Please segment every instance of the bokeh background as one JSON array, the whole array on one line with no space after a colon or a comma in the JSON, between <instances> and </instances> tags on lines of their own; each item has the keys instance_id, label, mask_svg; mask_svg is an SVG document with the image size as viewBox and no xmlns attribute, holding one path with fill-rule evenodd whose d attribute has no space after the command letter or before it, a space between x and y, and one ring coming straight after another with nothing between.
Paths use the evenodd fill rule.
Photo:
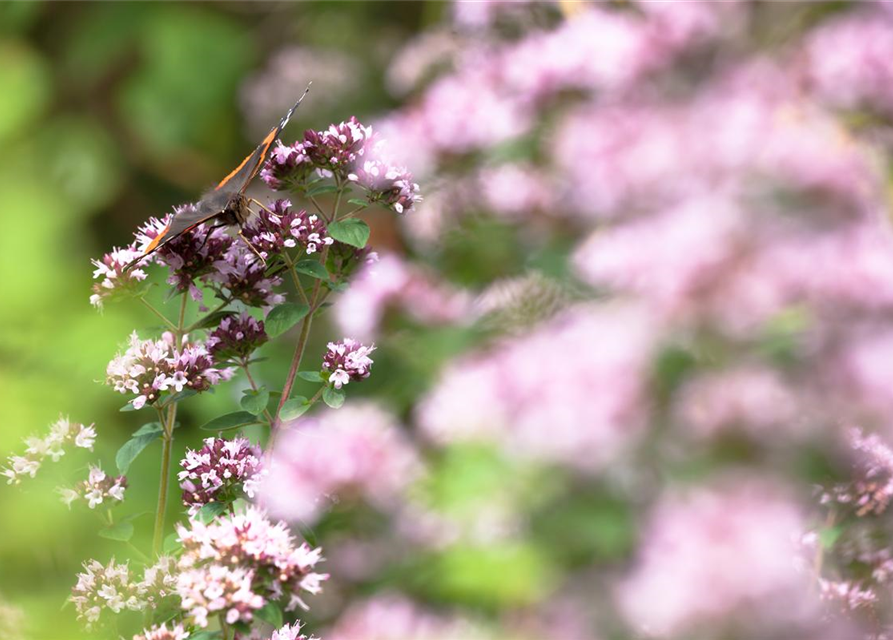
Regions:
<instances>
[{"instance_id":1,"label":"bokeh background","mask_svg":"<svg viewBox=\"0 0 893 640\"><path fill-rule=\"evenodd\" d=\"M893 9L885 3L679 2L0 3L0 453L11 453L62 414L97 426L100 457L108 468L138 423L103 381L105 366L135 327L146 334L159 329L136 302L90 307L91 259L127 242L139 222L193 199L237 163L312 80L314 87L282 138L355 116L379 129L419 182L425 201L405 217L374 210L367 216L381 261L356 281L315 329L309 355L320 358L327 340L348 335L378 344L373 374L295 450L295 466L350 469L346 476L287 488L330 496L295 515L296 529L325 548L332 580L307 617L309 629L325 638L372 640L491 638L575 640L637 638L883 638L890 630L890 496L893 389L893 239L889 224L893 97ZM95 515L65 508L52 489L84 471L87 460L68 456L20 488L0 487L0 638L47 640L87 638L63 604L83 560L132 557L129 549L98 537ZM203 437L193 426L235 408L243 380L182 404L178 453ZM127 510L137 518L136 546L147 547L155 493L156 451L133 464ZM289 339L265 346L260 376L275 388L292 353ZM846 440L854 425L879 434L877 441Z\"/></svg>"}]
</instances>

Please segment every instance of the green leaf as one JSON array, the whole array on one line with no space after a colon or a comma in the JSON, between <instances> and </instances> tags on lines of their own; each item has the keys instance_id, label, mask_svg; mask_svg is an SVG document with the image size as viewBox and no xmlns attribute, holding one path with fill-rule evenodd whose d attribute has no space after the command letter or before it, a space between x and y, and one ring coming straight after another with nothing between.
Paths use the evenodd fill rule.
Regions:
<instances>
[{"instance_id":1,"label":"green leaf","mask_svg":"<svg viewBox=\"0 0 893 640\"><path fill-rule=\"evenodd\" d=\"M181 391L175 393L169 397L164 401L163 406L167 407L173 403L179 402L187 398L198 394L198 391L191 389L184 389ZM215 392L213 388L207 390L212 393Z\"/></svg>"},{"instance_id":2,"label":"green leaf","mask_svg":"<svg viewBox=\"0 0 893 640\"><path fill-rule=\"evenodd\" d=\"M335 185L319 185L321 186L314 187L306 191L307 197L313 197L324 194L337 192L339 188Z\"/></svg>"},{"instance_id":3,"label":"green leaf","mask_svg":"<svg viewBox=\"0 0 893 640\"><path fill-rule=\"evenodd\" d=\"M119 473L126 474L131 464L142 451L152 442L161 437L163 431L160 423L154 422L142 426L118 451L116 455L116 463Z\"/></svg>"},{"instance_id":4,"label":"green leaf","mask_svg":"<svg viewBox=\"0 0 893 640\"><path fill-rule=\"evenodd\" d=\"M246 411L256 416L262 414L268 403L270 398L270 394L264 387L256 391L250 389L245 391L240 403L241 407Z\"/></svg>"},{"instance_id":5,"label":"green leaf","mask_svg":"<svg viewBox=\"0 0 893 640\"><path fill-rule=\"evenodd\" d=\"M326 282L325 285L327 288L333 292L340 293L345 291L349 288L349 284L346 282ZM323 308L330 303L323 303L319 308Z\"/></svg>"},{"instance_id":6,"label":"green leaf","mask_svg":"<svg viewBox=\"0 0 893 640\"><path fill-rule=\"evenodd\" d=\"M269 601L261 608L255 611L254 615L258 618L270 624L276 629L277 629L283 626L283 614L281 608L275 602Z\"/></svg>"},{"instance_id":7,"label":"green leaf","mask_svg":"<svg viewBox=\"0 0 893 640\"><path fill-rule=\"evenodd\" d=\"M310 258L299 260L294 266L294 270L298 273L310 276L314 278L325 280L329 280L329 274L325 267L319 262Z\"/></svg>"},{"instance_id":8,"label":"green leaf","mask_svg":"<svg viewBox=\"0 0 893 640\"><path fill-rule=\"evenodd\" d=\"M362 207L366 207L371 206L369 202L363 199L357 198L350 198L347 202L356 206Z\"/></svg>"},{"instance_id":9,"label":"green leaf","mask_svg":"<svg viewBox=\"0 0 893 640\"><path fill-rule=\"evenodd\" d=\"M123 406L119 411L122 412L128 412L139 411L131 404L133 403L129 402Z\"/></svg>"},{"instance_id":10,"label":"green leaf","mask_svg":"<svg viewBox=\"0 0 893 640\"><path fill-rule=\"evenodd\" d=\"M166 555L172 555L181 549L182 545L179 540L177 533L171 533L164 539L162 551Z\"/></svg>"},{"instance_id":11,"label":"green leaf","mask_svg":"<svg viewBox=\"0 0 893 640\"><path fill-rule=\"evenodd\" d=\"M330 407L334 409L340 408L344 403L346 397L345 392L341 389L336 389L333 387L326 387L322 395L324 402Z\"/></svg>"},{"instance_id":12,"label":"green leaf","mask_svg":"<svg viewBox=\"0 0 893 640\"><path fill-rule=\"evenodd\" d=\"M193 633L188 636L187 640L216 640L222 637L222 632L218 630L219 631L200 631Z\"/></svg>"},{"instance_id":13,"label":"green leaf","mask_svg":"<svg viewBox=\"0 0 893 640\"><path fill-rule=\"evenodd\" d=\"M318 371L299 371L297 376L302 379L311 382L323 382L323 379Z\"/></svg>"},{"instance_id":14,"label":"green leaf","mask_svg":"<svg viewBox=\"0 0 893 640\"><path fill-rule=\"evenodd\" d=\"M368 226L364 221L358 219L350 218L329 224L327 228L328 235L338 241L361 249L365 247L370 235L370 230Z\"/></svg>"},{"instance_id":15,"label":"green leaf","mask_svg":"<svg viewBox=\"0 0 893 640\"><path fill-rule=\"evenodd\" d=\"M267 334L271 337L276 337L282 334L295 325L308 314L310 309L307 304L299 303L285 303L275 307L270 311L265 320L264 324Z\"/></svg>"},{"instance_id":16,"label":"green leaf","mask_svg":"<svg viewBox=\"0 0 893 640\"><path fill-rule=\"evenodd\" d=\"M311 406L308 402L307 398L300 396L296 396L286 401L283 405L279 415L280 419L284 421L294 420L304 414Z\"/></svg>"},{"instance_id":17,"label":"green leaf","mask_svg":"<svg viewBox=\"0 0 893 640\"><path fill-rule=\"evenodd\" d=\"M258 423L260 423L256 416L246 411L239 411L223 415L214 419L199 428L202 430L211 431L222 431L234 429Z\"/></svg>"},{"instance_id":18,"label":"green leaf","mask_svg":"<svg viewBox=\"0 0 893 640\"><path fill-rule=\"evenodd\" d=\"M195 329L207 329L217 327L224 318L236 315L236 312L232 311L216 311L204 317L199 323L195 325Z\"/></svg>"},{"instance_id":19,"label":"green leaf","mask_svg":"<svg viewBox=\"0 0 893 640\"><path fill-rule=\"evenodd\" d=\"M107 539L125 542L129 541L132 537L134 533L134 527L132 523L128 522L121 522L101 530L98 533L99 536Z\"/></svg>"},{"instance_id":20,"label":"green leaf","mask_svg":"<svg viewBox=\"0 0 893 640\"><path fill-rule=\"evenodd\" d=\"M201 522L206 524L210 522L227 511L227 504L220 502L212 502L204 505L197 513L195 517Z\"/></svg>"}]
</instances>

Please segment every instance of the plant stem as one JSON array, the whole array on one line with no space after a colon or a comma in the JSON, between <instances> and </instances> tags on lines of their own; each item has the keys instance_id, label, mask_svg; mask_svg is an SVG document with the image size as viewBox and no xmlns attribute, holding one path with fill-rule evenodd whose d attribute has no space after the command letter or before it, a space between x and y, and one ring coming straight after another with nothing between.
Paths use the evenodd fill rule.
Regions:
<instances>
[{"instance_id":1,"label":"plant stem","mask_svg":"<svg viewBox=\"0 0 893 640\"><path fill-rule=\"evenodd\" d=\"M296 289L304 303L309 305L309 301L305 292L304 291L299 278L297 274L294 270L294 262L287 253L283 253L283 257L288 267L288 269Z\"/></svg>"},{"instance_id":2,"label":"plant stem","mask_svg":"<svg viewBox=\"0 0 893 640\"><path fill-rule=\"evenodd\" d=\"M219 614L219 623L221 628L222 636L222 640L230 640L229 627L226 623L223 614Z\"/></svg>"},{"instance_id":3,"label":"plant stem","mask_svg":"<svg viewBox=\"0 0 893 640\"><path fill-rule=\"evenodd\" d=\"M158 501L157 505L153 537L153 552L155 556L160 555L163 538L171 462L173 435L175 425L178 403L174 402L167 407L167 415L165 419L164 410L159 410L159 418L162 425L163 435L162 433L163 443ZM178 319L178 325L174 328L175 348L179 349L181 345L187 302L187 294L183 293Z\"/></svg>"},{"instance_id":4,"label":"plant stem","mask_svg":"<svg viewBox=\"0 0 893 640\"><path fill-rule=\"evenodd\" d=\"M316 279L311 296L310 310L303 320L300 333L290 368L279 401L274 419L271 423L270 444L271 449L281 422L280 415L282 408L290 396L309 336L313 316L320 302L319 296L322 280ZM321 253L321 262L325 264L328 251L327 245Z\"/></svg>"},{"instance_id":5,"label":"plant stem","mask_svg":"<svg viewBox=\"0 0 893 640\"><path fill-rule=\"evenodd\" d=\"M176 330L178 328L172 322L150 303L143 297L138 297L139 301L155 315L159 318L172 330Z\"/></svg>"}]
</instances>

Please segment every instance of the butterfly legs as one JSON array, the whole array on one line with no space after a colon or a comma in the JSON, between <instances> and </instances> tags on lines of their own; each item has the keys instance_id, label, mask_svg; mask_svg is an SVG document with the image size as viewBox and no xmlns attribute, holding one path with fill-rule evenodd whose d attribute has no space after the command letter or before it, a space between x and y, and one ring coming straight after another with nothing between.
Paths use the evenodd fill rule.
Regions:
<instances>
[{"instance_id":1,"label":"butterfly legs","mask_svg":"<svg viewBox=\"0 0 893 640\"><path fill-rule=\"evenodd\" d=\"M242 240L251 250L259 259L264 266L267 264L265 259L261 253L258 250L248 239L243 233L241 226L238 231L238 235Z\"/></svg>"}]
</instances>

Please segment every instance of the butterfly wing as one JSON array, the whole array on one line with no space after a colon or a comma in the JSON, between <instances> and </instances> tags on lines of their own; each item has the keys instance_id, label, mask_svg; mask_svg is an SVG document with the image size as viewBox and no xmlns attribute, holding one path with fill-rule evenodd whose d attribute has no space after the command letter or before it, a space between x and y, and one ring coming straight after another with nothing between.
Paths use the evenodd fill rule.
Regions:
<instances>
[{"instance_id":1,"label":"butterfly wing","mask_svg":"<svg viewBox=\"0 0 893 640\"><path fill-rule=\"evenodd\" d=\"M146 248L141 256L124 267L126 271L171 240L220 214L226 207L233 196L244 192L251 180L255 177L263 163L269 150L310 89L309 83L300 98L250 155L227 176L211 191L204 196L195 208L184 209L177 213L166 227Z\"/></svg>"},{"instance_id":2,"label":"butterfly wing","mask_svg":"<svg viewBox=\"0 0 893 640\"><path fill-rule=\"evenodd\" d=\"M270 149L309 90L309 85L294 105L268 134L250 155L216 186L214 190L225 190L235 193L243 193L250 182L257 174L263 164Z\"/></svg>"},{"instance_id":3,"label":"butterfly wing","mask_svg":"<svg viewBox=\"0 0 893 640\"><path fill-rule=\"evenodd\" d=\"M173 217L166 227L148 244L142 254L123 268L126 272L139 262L177 237L212 219L221 213L228 199L228 194L214 193L205 197L194 207L183 208L177 213Z\"/></svg>"}]
</instances>

